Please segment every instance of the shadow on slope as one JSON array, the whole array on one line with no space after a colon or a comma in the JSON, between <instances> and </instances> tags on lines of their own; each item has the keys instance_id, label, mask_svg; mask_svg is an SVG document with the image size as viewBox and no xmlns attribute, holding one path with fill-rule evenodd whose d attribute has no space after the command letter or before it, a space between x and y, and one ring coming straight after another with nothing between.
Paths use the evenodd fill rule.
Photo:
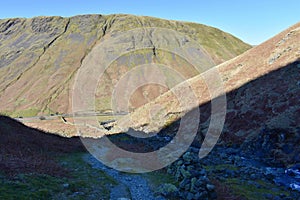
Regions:
<instances>
[{"instance_id":1,"label":"shadow on slope","mask_svg":"<svg viewBox=\"0 0 300 200\"><path fill-rule=\"evenodd\" d=\"M297 154L300 154L299 142L300 138L299 126L300 122L300 100L299 96L300 92L300 75L299 71L300 65L300 61L296 61L250 82L237 89L226 94L227 98L227 112L224 126L219 141L220 144L241 146L245 142L249 143L258 141L261 134L265 134L262 130L275 130L271 133L279 132L277 136L273 136L268 139L266 138L263 142L272 144L265 145L261 144L255 146L255 150L265 152L264 148L272 146L272 151L268 151L266 157L272 157L285 166L299 162ZM109 137L115 144L126 150L136 152L144 153L144 152L157 150L171 141L178 130L180 123L179 119L160 131L157 136L146 139L134 139L126 134L113 135ZM210 122L211 112L211 101L200 106L200 123L197 135L192 145L199 149L207 133L207 129ZM141 142L142 145L137 146L135 142L131 146L129 141L136 141ZM292 149L286 150L287 146ZM144 148L146 144L149 148ZM276 137L283 137L281 139Z\"/></svg>"},{"instance_id":2,"label":"shadow on slope","mask_svg":"<svg viewBox=\"0 0 300 200\"><path fill-rule=\"evenodd\" d=\"M14 175L20 173L34 173L47 174L57 176L64 176L69 173L55 161L55 158L66 153L81 152L85 151L83 146L79 138L64 138L57 135L51 135L36 129L30 128L15 120L5 116L0 116L0 134L1 138L0 143L0 170L8 175Z\"/></svg>"},{"instance_id":3,"label":"shadow on slope","mask_svg":"<svg viewBox=\"0 0 300 200\"><path fill-rule=\"evenodd\" d=\"M227 100L227 112L224 127L219 141L221 141L227 145L234 145L245 148L246 144L256 143L253 150L265 152L267 157L272 157L279 162L284 165L294 164L299 161L300 147L299 149L300 133L300 100L299 96L300 92L300 61L298 60L289 64L256 79L248 83L237 89L226 94ZM195 144L199 145L206 133L210 118L211 104L207 103L200 106L201 116L199 131ZM264 130L274 130L272 136L266 137L268 131ZM266 150L267 146L273 149ZM286 150L287 146L290 147L288 151ZM263 140L259 139L263 136Z\"/></svg>"}]
</instances>

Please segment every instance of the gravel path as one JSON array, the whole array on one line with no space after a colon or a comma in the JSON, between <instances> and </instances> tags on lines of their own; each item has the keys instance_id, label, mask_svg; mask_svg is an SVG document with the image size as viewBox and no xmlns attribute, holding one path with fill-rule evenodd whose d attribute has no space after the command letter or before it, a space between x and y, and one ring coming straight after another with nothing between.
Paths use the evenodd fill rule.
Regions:
<instances>
[{"instance_id":1,"label":"gravel path","mask_svg":"<svg viewBox=\"0 0 300 200\"><path fill-rule=\"evenodd\" d=\"M87 153L84 157L84 159L94 168L96 168L101 170L105 172L114 179L119 182L119 185L111 189L111 200L123 199L142 200L148 199L146 200L164 200L164 198L160 197L155 197L153 193L149 188L147 180L146 180L141 176L137 174L132 174L120 172L114 169L112 169L106 166L100 162L91 155ZM129 197L126 192L126 188L125 190L124 187L128 188L130 192Z\"/></svg>"}]
</instances>

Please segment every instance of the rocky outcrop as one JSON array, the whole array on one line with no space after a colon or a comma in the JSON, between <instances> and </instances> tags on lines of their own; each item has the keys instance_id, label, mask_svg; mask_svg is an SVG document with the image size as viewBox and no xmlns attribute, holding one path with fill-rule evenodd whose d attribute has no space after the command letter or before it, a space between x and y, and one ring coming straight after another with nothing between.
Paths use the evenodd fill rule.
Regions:
<instances>
[{"instance_id":1,"label":"rocky outcrop","mask_svg":"<svg viewBox=\"0 0 300 200\"><path fill-rule=\"evenodd\" d=\"M176 197L179 199L190 199L188 200L197 199L217 199L217 195L215 191L215 185L213 185L207 176L207 172L203 167L201 163L197 154L198 149L190 148L181 158L174 163L168 167L168 173L174 175L176 179L179 183L179 187L175 191L171 192L165 194L165 196L170 197Z\"/></svg>"}]
</instances>

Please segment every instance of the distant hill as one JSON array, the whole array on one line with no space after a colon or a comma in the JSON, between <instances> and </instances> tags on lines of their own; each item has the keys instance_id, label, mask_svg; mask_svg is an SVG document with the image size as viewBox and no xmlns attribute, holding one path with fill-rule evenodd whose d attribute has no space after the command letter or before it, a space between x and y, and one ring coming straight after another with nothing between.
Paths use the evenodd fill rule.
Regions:
<instances>
[{"instance_id":1,"label":"distant hill","mask_svg":"<svg viewBox=\"0 0 300 200\"><path fill-rule=\"evenodd\" d=\"M189 40L180 41L166 35L162 41L146 31L138 36L143 39L137 42L135 37L130 41L122 41L113 48L129 43L133 43L132 50L139 49L134 44L146 45L151 44L153 48L134 52L135 56L142 57L141 62L134 65L159 61L164 64L174 66L181 66L177 69L186 78L190 78L211 67L233 58L252 47L231 35L215 28L199 24L166 20L149 17L126 15L83 15L69 18L55 17L38 17L30 19L17 18L0 20L0 112L15 117L24 117L71 112L71 97L75 74L81 66L85 58L102 39L112 37L116 34L129 30L138 28L153 27L168 30L173 30L184 35L198 42L203 52L201 69L185 68L186 63L181 59L173 56L173 60L166 59L173 53L161 52L158 47L156 52L152 51L163 42L170 43L172 47L176 48ZM128 57L126 55L112 63L112 68L104 79L104 88L100 89L97 94L99 109L103 110L111 108L109 104L112 77L118 76L119 65L127 70L133 66ZM147 102L143 93L151 88L142 88L134 94L140 99L132 103L132 107L136 108ZM158 87L154 88L152 99L167 91L165 88Z\"/></svg>"}]
</instances>

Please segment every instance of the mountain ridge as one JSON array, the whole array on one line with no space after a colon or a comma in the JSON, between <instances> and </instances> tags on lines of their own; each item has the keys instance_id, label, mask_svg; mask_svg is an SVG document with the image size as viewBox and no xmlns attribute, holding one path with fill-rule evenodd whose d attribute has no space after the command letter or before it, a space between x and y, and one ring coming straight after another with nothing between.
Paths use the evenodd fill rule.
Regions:
<instances>
[{"instance_id":1,"label":"mountain ridge","mask_svg":"<svg viewBox=\"0 0 300 200\"><path fill-rule=\"evenodd\" d=\"M216 98L224 92L227 94L235 90L239 91L245 85L255 81L259 78L265 76L282 68L292 68L288 65L299 67L300 49L299 39L300 29L300 23L294 25L258 46L253 48L241 55L234 58L215 67L220 73L223 85L225 90L219 90L216 96L210 97L209 90L205 84L206 79L200 78L204 75L198 75L186 81L190 84L199 101L197 104L199 106L207 104L211 99ZM165 125L177 120L194 107L189 107L189 109L181 111L182 108L178 107L176 103L170 104L170 99L174 99L172 92L168 92L159 97L152 102L140 108L136 111L116 122L116 126L120 125L120 131L116 127L117 132L126 132L129 127L141 131L148 132L157 131ZM152 106L160 104L167 112L162 114L156 119L148 118L146 113L150 112ZM297 106L290 107L286 106L276 113L276 115L270 113L269 120L278 115L282 115L287 109L294 109L295 116L288 121L296 120ZM293 92L297 91L297 82L285 85L285 87L290 88L291 92L286 91L291 98L285 101L295 101L292 105L298 101L294 98L292 98ZM251 110L247 110L245 100L240 100L239 104L246 108L240 109L234 108L235 115L242 114L247 111L252 112L256 112L254 108ZM227 96L227 103L229 104L227 108L227 114L231 112L232 107L237 107L232 102L238 102L237 97ZM175 118L169 119L169 113L178 111L178 115ZM185 84L177 85L177 91L184 91ZM257 105L266 106L259 103L255 93L253 100ZM237 134L244 131L233 128L236 130L229 130ZM297 74L289 74L296 77L288 81L296 81ZM224 125L226 130L226 125L230 126L236 124L232 122ZM266 82L266 88L271 87L270 83ZM275 105L278 104L274 98L273 100ZM203 74L209 74L210 69ZM283 128L284 120L280 123ZM277 128L281 128L277 121ZM296 124L293 122L293 127L296 128ZM265 93L264 95L268 96L271 94ZM209 115L204 112L200 114ZM159 124L154 122L160 122L160 126ZM240 125L239 128L244 129ZM268 92L272 94L273 91ZM251 95L248 97L251 99ZM228 115L226 119L228 120Z\"/></svg>"},{"instance_id":2,"label":"mountain ridge","mask_svg":"<svg viewBox=\"0 0 300 200\"><path fill-rule=\"evenodd\" d=\"M68 18L58 17L41 17L26 19L20 18L0 20L0 46L2 50L0 57L0 72L1 78L0 91L0 97L5 103L0 104L0 108L3 113L15 117L21 116L26 117L44 114L61 113L68 113L71 111L70 100L70 92L74 79L74 75L81 65L83 60L104 35L129 30L133 28L144 27L157 27L170 28L187 35L201 42L201 44L211 57L215 63L219 63L231 58L250 48L251 47L233 36L211 27L192 23L186 23L164 20L148 17L139 17L131 15L82 15ZM196 75L193 72L189 77Z\"/></svg>"}]
</instances>

